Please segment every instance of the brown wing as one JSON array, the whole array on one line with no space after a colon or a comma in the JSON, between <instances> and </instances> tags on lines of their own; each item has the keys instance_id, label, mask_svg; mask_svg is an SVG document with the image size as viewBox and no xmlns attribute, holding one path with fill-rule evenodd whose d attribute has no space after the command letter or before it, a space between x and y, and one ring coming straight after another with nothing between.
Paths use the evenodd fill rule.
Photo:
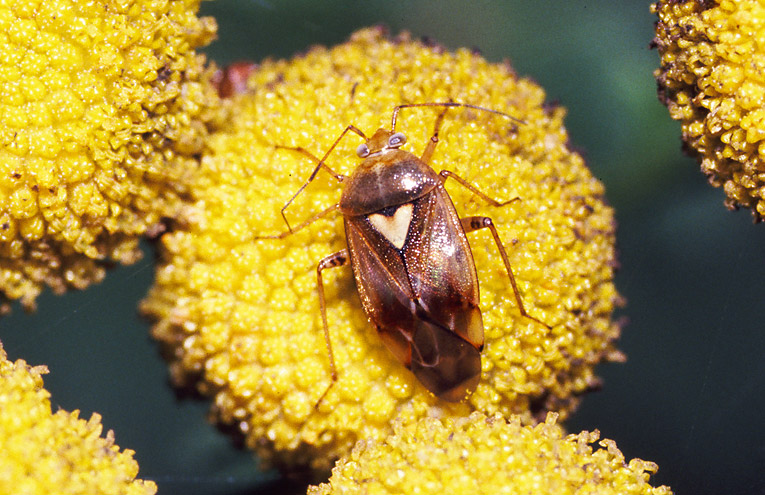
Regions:
<instances>
[{"instance_id":1,"label":"brown wing","mask_svg":"<svg viewBox=\"0 0 765 495\"><path fill-rule=\"evenodd\" d=\"M408 238L403 250L406 267L413 293L419 297L418 301L430 318L458 335L480 350L483 345L483 328L479 305L479 287L471 250L455 209L443 186L439 185L433 191L416 202Z\"/></svg>"},{"instance_id":2,"label":"brown wing","mask_svg":"<svg viewBox=\"0 0 765 495\"><path fill-rule=\"evenodd\" d=\"M414 326L416 318L412 293L405 267L402 254L379 233L363 215L359 217L345 217L346 236L353 270L362 304L369 318L377 328L386 344L398 359L409 368L411 352L409 340L406 336Z\"/></svg>"},{"instance_id":3,"label":"brown wing","mask_svg":"<svg viewBox=\"0 0 765 495\"><path fill-rule=\"evenodd\" d=\"M457 401L476 385L480 376L480 349L483 344L483 329L478 303L478 285L471 252L454 207L442 186L414 201L406 239L400 249L395 246L396 238L389 230L385 236L372 224L367 216L345 217L346 234L354 273L363 306L388 347L418 378L433 393L446 400ZM397 231L399 223L390 230Z\"/></svg>"}]
</instances>

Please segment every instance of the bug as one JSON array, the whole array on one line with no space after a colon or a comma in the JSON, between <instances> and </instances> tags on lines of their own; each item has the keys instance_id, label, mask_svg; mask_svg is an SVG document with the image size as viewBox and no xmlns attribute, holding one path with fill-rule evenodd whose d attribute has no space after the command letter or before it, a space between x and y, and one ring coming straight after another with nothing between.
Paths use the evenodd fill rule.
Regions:
<instances>
[{"instance_id":1,"label":"bug","mask_svg":"<svg viewBox=\"0 0 765 495\"><path fill-rule=\"evenodd\" d=\"M279 239L298 231L335 210L340 210L344 220L347 248L323 258L317 265L318 294L325 339L329 355L332 383L320 398L319 404L338 378L327 320L322 272L326 269L351 264L363 308L388 349L438 398L452 402L464 400L477 387L481 372L481 353L484 343L483 323L479 303L479 287L475 265L466 233L485 228L490 230L507 272L518 308L522 316L547 326L526 312L503 244L491 218L484 216L459 217L444 184L449 177L491 205L503 206L519 198L503 202L496 201L448 169L437 173L429 164L437 145L439 129L449 108L459 107L488 112L515 120L512 116L495 110L464 103L433 103L400 104L394 108L390 130L378 129L370 138L354 125L348 125L320 159L302 147L277 147L300 152L316 162L313 173L280 210L289 231L257 238ZM323 168L343 185L340 201L293 228L289 224L285 211ZM396 131L397 116L402 109L414 107L443 107L436 120L433 134L420 157L400 148L407 142L405 135ZM357 148L357 154L363 161L347 176L336 173L324 162L349 131L358 135L365 141Z\"/></svg>"}]
</instances>

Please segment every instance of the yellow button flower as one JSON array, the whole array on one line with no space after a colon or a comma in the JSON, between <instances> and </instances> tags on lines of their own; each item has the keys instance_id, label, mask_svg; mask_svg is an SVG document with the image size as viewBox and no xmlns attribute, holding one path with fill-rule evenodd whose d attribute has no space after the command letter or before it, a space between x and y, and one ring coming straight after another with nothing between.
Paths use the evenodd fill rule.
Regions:
<instances>
[{"instance_id":1,"label":"yellow button flower","mask_svg":"<svg viewBox=\"0 0 765 495\"><path fill-rule=\"evenodd\" d=\"M765 38L763 28L765 20L765 5L758 0L728 0L719 2L695 1L666 1L656 2L651 8L658 17L654 42L661 56L661 67L655 71L661 101L668 107L671 117L682 122L683 139L689 151L700 159L702 170L709 178L711 184L723 188L727 196L726 204L729 208L750 207L759 221L765 216L765 135Z\"/></svg>"},{"instance_id":2,"label":"yellow button flower","mask_svg":"<svg viewBox=\"0 0 765 495\"><path fill-rule=\"evenodd\" d=\"M43 387L42 374L48 373L45 366L31 367L22 360L9 362L0 342L0 493L7 494L46 495L54 494L69 495L153 495L158 490L154 482L137 479L138 467L131 450L120 450L114 442L114 434L110 429L103 438L100 415L94 413L89 420L79 419L77 410L71 413L61 410L51 413L50 395Z\"/></svg>"},{"instance_id":3,"label":"yellow button flower","mask_svg":"<svg viewBox=\"0 0 765 495\"><path fill-rule=\"evenodd\" d=\"M618 296L612 282L614 265L614 214L603 200L603 186L591 175L580 156L569 149L562 108L544 105L544 92L530 80L517 78L507 64L491 64L470 50L449 51L412 40L405 34L389 40L380 29L365 29L335 49L316 48L291 61L266 61L249 76L249 93L232 96L228 125L212 136L199 172L193 177L190 192L195 202L173 231L162 237L161 262L154 287L141 309L156 320L152 334L166 346L176 384L193 385L215 397L215 412L220 422L237 425L262 458L291 466L305 464L327 470L335 458L348 453L358 438L383 438L396 416L466 415L473 410L521 415L529 423L554 409L564 415L576 406L580 394L599 384L592 367L600 361L622 359L614 344L620 329L610 318ZM490 233L484 230L468 234L478 273L485 337L480 385L465 403L447 403L437 399L390 353L364 313L349 266L324 271L328 323L338 378L319 405L319 399L332 383L319 306L316 276L317 261L347 246L339 214L330 215L283 239L256 239L287 230L279 210L306 180L316 163L304 154L277 146L298 146L321 157L349 123L371 135L377 128L389 126L395 104L452 101L475 104L506 112L524 122L470 109L447 110L432 163L434 170L451 169L497 201L517 200L501 207L493 207L454 181L445 184L461 216L484 215L492 217L507 248L526 310L551 328L520 315L508 277ZM341 185L323 170L285 212L294 226L338 201ZM420 155L430 139L441 108L402 109L396 129L409 137L403 148ZM326 162L336 172L348 175L360 162L354 151L362 141L352 133L340 142Z\"/></svg>"},{"instance_id":4,"label":"yellow button flower","mask_svg":"<svg viewBox=\"0 0 765 495\"><path fill-rule=\"evenodd\" d=\"M573 435L565 435L557 424L554 414L550 414L545 422L535 426L523 426L517 417L506 422L501 416L486 417L478 412L465 418L449 419L426 418L415 422L398 421L394 423L392 435L382 440L361 441L349 456L338 462L328 483L309 487L308 495L364 494L369 495L439 495L444 493L486 495L544 494L567 495L596 493L602 495L671 495L667 486L653 487L648 482L648 477L658 469L654 463L636 459L627 462L612 440L603 439L598 442L599 433L586 431Z\"/></svg>"},{"instance_id":5,"label":"yellow button flower","mask_svg":"<svg viewBox=\"0 0 765 495\"><path fill-rule=\"evenodd\" d=\"M213 19L196 17L200 0L123 2L112 0L92 3L73 0L0 0L0 235L0 299L20 299L26 308L33 308L36 296L45 284L59 293L69 287L81 288L103 277L103 268L96 261L133 262L139 255L137 237L158 226L162 216L175 216L184 190L183 178L196 162L218 102L203 56L194 50L208 43L216 33Z\"/></svg>"}]
</instances>

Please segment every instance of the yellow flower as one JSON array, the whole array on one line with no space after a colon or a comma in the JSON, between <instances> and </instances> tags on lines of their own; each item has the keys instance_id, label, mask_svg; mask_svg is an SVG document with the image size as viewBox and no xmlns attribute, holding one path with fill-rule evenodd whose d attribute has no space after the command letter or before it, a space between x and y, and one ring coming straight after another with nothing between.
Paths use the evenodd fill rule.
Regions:
<instances>
[{"instance_id":1,"label":"yellow flower","mask_svg":"<svg viewBox=\"0 0 765 495\"><path fill-rule=\"evenodd\" d=\"M654 72L659 86L659 97L668 108L672 118L682 122L683 139L689 149L700 158L702 170L713 185L723 187L727 196L726 205L730 208L741 206L752 208L756 218L761 220L765 212L765 108L765 39L762 35L765 18L765 4L758 0L729 0L714 2L700 1L659 1L651 7L658 17L654 42L661 56L661 67Z\"/></svg>"},{"instance_id":2,"label":"yellow flower","mask_svg":"<svg viewBox=\"0 0 765 495\"><path fill-rule=\"evenodd\" d=\"M382 440L360 441L348 458L341 459L337 464L328 483L309 487L307 495L354 494L378 495L393 494L437 495L446 493L567 495L571 494L628 495L671 495L667 486L651 487L647 478L659 468L654 463L636 459L627 462L612 440L603 439L594 446L599 437L598 431L565 436L551 412L545 423L534 426L523 426L517 417L506 422L500 416L488 417L474 413L465 418L445 419L428 418L415 422L395 422L392 435Z\"/></svg>"},{"instance_id":3,"label":"yellow flower","mask_svg":"<svg viewBox=\"0 0 765 495\"><path fill-rule=\"evenodd\" d=\"M613 285L614 231L613 211L603 201L603 187L589 172L580 156L568 148L568 137L562 125L564 109L544 105L544 92L530 80L518 79L506 64L491 64L468 49L453 53L409 39L406 34L388 40L380 29L365 29L335 49L315 48L292 61L266 61L249 77L251 92L232 97L233 113L227 127L214 135L190 191L196 202L179 226L162 238L162 262L153 288L141 309L157 320L152 333L168 347L175 383L188 386L200 378L199 389L215 397L215 412L222 423L235 424L262 458L291 465L307 464L326 470L360 438L381 438L390 431L390 421L397 416L465 415L472 411L518 413L529 423L551 409L567 414L577 403L579 395L598 383L592 367L604 359L621 359L613 344L620 330L610 317L618 296ZM350 267L324 271L328 322L339 379L316 408L331 379L317 293L316 266L320 259L346 247L341 218L333 214L282 240L255 238L287 230L279 210L305 181L316 163L303 154L275 146L300 146L320 157L350 123L369 134L389 125L393 106L408 102L442 102L451 100L471 103L507 112L524 121L521 125L487 112L453 109L447 111L431 166L456 172L490 196L502 201L521 198L503 207L492 207L455 182L445 184L460 215L492 216L507 249L527 312L552 328L520 316L507 275L489 231L468 233L477 268L485 333L481 382L466 403L451 404L436 399L386 348L363 311ZM285 212L293 226L337 202L341 186L323 171ZM396 129L409 136L405 148L419 155L430 140L440 108L402 109ZM362 141L352 133L340 142L326 162L339 173L348 174L360 162L354 151Z\"/></svg>"},{"instance_id":4,"label":"yellow flower","mask_svg":"<svg viewBox=\"0 0 765 495\"><path fill-rule=\"evenodd\" d=\"M103 277L103 268L95 260L133 262L139 255L137 237L158 226L162 216L174 216L184 193L183 178L196 163L195 156L200 152L218 101L202 57L194 49L208 43L216 33L212 18L196 18L199 0L159 1L152 0L87 2L72 0L0 0L0 235L0 292L6 299L20 299L30 309L44 284L59 292L69 287L81 288Z\"/></svg>"},{"instance_id":5,"label":"yellow flower","mask_svg":"<svg viewBox=\"0 0 765 495\"><path fill-rule=\"evenodd\" d=\"M94 495L151 495L158 491L154 482L137 479L138 467L131 450L120 451L114 443L114 435L111 430L102 438L101 416L94 413L88 421L78 418L78 410L71 413L61 410L51 413L50 395L43 387L42 374L48 373L45 366L30 367L22 360L10 363L0 342L0 493L7 494L47 495L51 494Z\"/></svg>"}]
</instances>

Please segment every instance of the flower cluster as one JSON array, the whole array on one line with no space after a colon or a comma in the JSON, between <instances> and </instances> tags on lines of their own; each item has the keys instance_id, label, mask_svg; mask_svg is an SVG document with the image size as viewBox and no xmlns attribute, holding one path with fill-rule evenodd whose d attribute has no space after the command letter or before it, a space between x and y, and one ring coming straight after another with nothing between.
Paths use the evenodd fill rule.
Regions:
<instances>
[{"instance_id":1,"label":"flower cluster","mask_svg":"<svg viewBox=\"0 0 765 495\"><path fill-rule=\"evenodd\" d=\"M575 409L580 395L600 383L592 370L599 361L624 359L615 346L620 330L611 313L620 299L614 287L614 220L602 186L568 144L563 108L546 105L544 91L530 80L518 78L507 64L491 64L471 50L453 52L403 35L390 39L381 28L363 29L335 49L317 47L292 60L239 65L216 73L196 51L215 36L214 20L196 17L200 0L153 0L86 2L71 0L0 0L0 301L19 299L29 309L42 288L84 287L103 277L102 261L132 262L140 235L162 233L161 219L174 218L173 231L162 234L157 279L141 310L154 319L153 334L169 353L173 381L214 397L214 418L238 429L263 460L288 467L307 466L321 473L341 458L329 483L310 488L308 493L616 493L665 495L670 489L647 484L656 465L636 459L627 463L613 442L587 432L566 436L556 422ZM528 317L522 315L493 237L486 231L468 233L479 280L485 341L479 385L465 402L449 403L437 399L387 350L364 313L350 269L325 271L326 311L338 381L332 380L317 292L317 261L347 246L339 215L322 217L295 234L273 238L287 229L280 212L334 142L327 166L346 177L357 165L355 133L336 140L349 123L369 134L387 125L396 104L457 101L484 108L405 108L399 113L397 130L409 136L404 148L420 156L440 121L439 143L428 165L453 172L502 205L493 205L454 180L445 185L461 216L491 216L507 251ZM0 492L154 494L156 485L135 478L138 469L130 450L120 452L110 431L103 438L99 415L81 421L77 411L53 413L41 377L46 368L9 362L0 346ZM708 125L731 132L725 102L712 104L697 95L721 96L726 84L682 98L688 82L676 55L660 79L676 115L720 118ZM337 203L342 185L322 170L284 212L294 226ZM759 153L758 134L748 131L717 136L728 147L714 152L713 140L699 137L699 151L734 161ZM661 27L679 47L671 15L702 19L706 15L690 3L671 2L675 7L657 6ZM730 171L737 202L755 188ZM702 28L679 20L680 31L701 32ZM658 36L663 56L676 50Z\"/></svg>"},{"instance_id":2,"label":"flower cluster","mask_svg":"<svg viewBox=\"0 0 765 495\"><path fill-rule=\"evenodd\" d=\"M553 413L549 414L546 421L535 426L523 426L517 417L506 421L498 416L488 417L475 412L468 417L453 419L424 419L414 422L395 421L393 434L381 441L370 440L359 442L350 455L338 462L328 483L310 487L307 495L367 494L371 495L464 493L477 494L545 494L568 495L597 493L601 495L671 495L667 486L653 487L648 483L649 476L657 470L656 464L636 459L627 462L612 440L600 440L598 431L565 436ZM593 446L597 442L602 449Z\"/></svg>"},{"instance_id":3,"label":"flower cluster","mask_svg":"<svg viewBox=\"0 0 765 495\"><path fill-rule=\"evenodd\" d=\"M50 395L43 387L42 374L47 373L47 368L43 366L30 367L22 359L11 363L0 343L0 493L38 495L60 494L65 495L153 495L158 490L153 482L136 479L138 468L130 450L120 451L114 440L114 435L111 430L102 438L101 416L94 414L88 421L78 418L78 411L68 412L61 410L51 413Z\"/></svg>"},{"instance_id":4,"label":"flower cluster","mask_svg":"<svg viewBox=\"0 0 765 495\"><path fill-rule=\"evenodd\" d=\"M661 101L668 107L671 117L682 122L683 139L689 151L699 158L702 170L713 185L723 187L727 197L726 204L731 208L742 206L751 208L758 220L765 216L765 107L765 40L760 36L765 18L765 6L760 0L690 1L662 0L652 6L652 11L658 15L654 43L661 56L661 67L655 71Z\"/></svg>"},{"instance_id":5,"label":"flower cluster","mask_svg":"<svg viewBox=\"0 0 765 495\"><path fill-rule=\"evenodd\" d=\"M389 433L394 417L463 416L472 411L521 415L527 424L553 410L565 415L576 406L579 395L599 383L592 370L599 361L622 359L614 344L620 329L610 316L619 298L612 281L614 266L614 214L604 201L602 184L592 176L579 155L569 149L562 108L546 106L544 91L530 80L518 78L506 64L492 64L467 49L454 53L401 36L390 40L380 29L365 29L335 49L316 48L290 61L266 61L252 72L248 82L253 91L231 97L231 119L209 139L208 150L188 187L194 204L185 210L175 230L162 236L161 261L155 284L141 309L156 320L152 334L166 346L177 385L193 385L215 397L215 414L222 422L236 425L263 459L324 469L362 438L380 439ZM491 206L457 183L446 183L460 216L483 215L492 217L507 248L526 310L551 328L520 315L508 277L489 231L468 234L480 281L485 340L480 384L466 403L450 404L437 400L386 349L362 309L350 268L324 272L329 330L339 377L320 404L316 403L332 383L317 296L316 265L321 258L346 247L341 218L330 215L283 239L258 239L287 230L279 210L304 182L316 164L307 154L281 147L299 147L320 157L349 123L369 133L389 125L392 108L400 103L463 101L506 112L524 123L476 110L448 109L431 164L435 170L450 169L498 201L520 198L502 207ZM322 171L285 212L294 226L338 201L340 186L330 175ZM421 107L400 112L397 129L409 137L405 148L419 155L431 137L440 109ZM349 133L326 160L333 170L347 175L357 164L358 137Z\"/></svg>"},{"instance_id":6,"label":"flower cluster","mask_svg":"<svg viewBox=\"0 0 765 495\"><path fill-rule=\"evenodd\" d=\"M158 227L163 216L174 216L186 191L183 180L196 163L217 108L217 94L208 80L212 74L196 50L213 39L216 27L213 19L196 17L199 0L161 1L154 0L86 2L71 0L0 0L0 235L0 301L20 299L26 308L33 308L36 296L46 284L58 293L69 287L82 288L103 277L102 261L133 262L139 255L137 237Z\"/></svg>"}]
</instances>

